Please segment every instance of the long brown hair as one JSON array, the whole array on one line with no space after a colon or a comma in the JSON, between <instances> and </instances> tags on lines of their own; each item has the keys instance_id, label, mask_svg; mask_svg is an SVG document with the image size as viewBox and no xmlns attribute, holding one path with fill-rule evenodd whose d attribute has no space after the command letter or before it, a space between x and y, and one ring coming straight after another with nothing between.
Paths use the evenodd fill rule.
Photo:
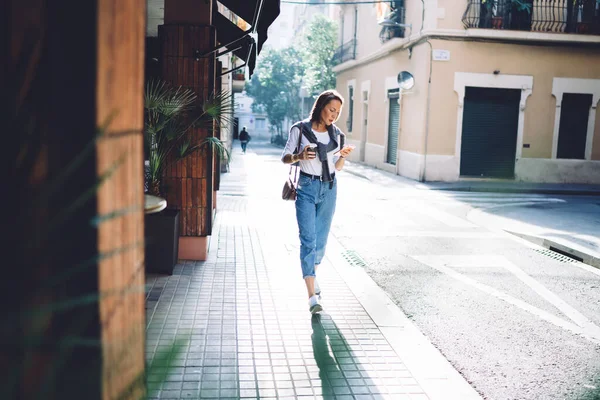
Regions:
<instances>
[{"instance_id":1,"label":"long brown hair","mask_svg":"<svg viewBox=\"0 0 600 400\"><path fill-rule=\"evenodd\" d=\"M320 94L314 104L311 112L310 121L313 122L320 122L321 116L322 111L327 104L333 100L338 100L343 106L344 100L340 93L335 90L326 90ZM340 112L338 116L341 115L341 107Z\"/></svg>"}]
</instances>

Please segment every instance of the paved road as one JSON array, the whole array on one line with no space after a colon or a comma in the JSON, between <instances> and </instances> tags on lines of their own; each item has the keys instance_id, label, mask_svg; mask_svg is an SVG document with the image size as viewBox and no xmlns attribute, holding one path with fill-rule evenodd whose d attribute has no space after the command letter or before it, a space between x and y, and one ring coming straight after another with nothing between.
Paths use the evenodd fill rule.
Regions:
<instances>
[{"instance_id":1,"label":"paved road","mask_svg":"<svg viewBox=\"0 0 600 400\"><path fill-rule=\"evenodd\" d=\"M496 227L536 242L548 248L554 248L587 264L600 268L600 202L597 197L579 196L559 196L547 197L540 200L530 201L525 197L523 203L514 203L510 202L490 205L475 209L469 213L468 219L480 225Z\"/></svg>"},{"instance_id":2,"label":"paved road","mask_svg":"<svg viewBox=\"0 0 600 400\"><path fill-rule=\"evenodd\" d=\"M457 193L421 190L414 182L360 165L356 165L339 174L338 204L332 234L345 248L347 258L364 265L365 269L414 322L454 366L486 399L499 400L511 399L528 400L556 399L583 400L600 399L600 270L554 258L547 252L535 249L492 227L482 227L467 218L474 209L502 205L532 204L542 206L571 201L589 205L600 203L600 198L538 195ZM266 197L279 196L280 188L287 171L279 162L280 149L254 142L249 154L242 156L236 148L235 156L249 157L252 178L248 190L261 190ZM280 223L291 223L289 218Z\"/></svg>"}]
</instances>

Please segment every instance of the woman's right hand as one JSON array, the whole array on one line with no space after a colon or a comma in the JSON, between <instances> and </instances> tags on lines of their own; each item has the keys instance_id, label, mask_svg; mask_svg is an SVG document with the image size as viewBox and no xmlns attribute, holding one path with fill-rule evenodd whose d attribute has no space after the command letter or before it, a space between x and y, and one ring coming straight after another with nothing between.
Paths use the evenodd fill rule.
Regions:
<instances>
[{"instance_id":1,"label":"woman's right hand","mask_svg":"<svg viewBox=\"0 0 600 400\"><path fill-rule=\"evenodd\" d=\"M310 147L312 146L310 145L306 145L308 146L305 146L302 152L298 154L298 158L301 160L306 160L315 159L316 157L316 151Z\"/></svg>"}]
</instances>

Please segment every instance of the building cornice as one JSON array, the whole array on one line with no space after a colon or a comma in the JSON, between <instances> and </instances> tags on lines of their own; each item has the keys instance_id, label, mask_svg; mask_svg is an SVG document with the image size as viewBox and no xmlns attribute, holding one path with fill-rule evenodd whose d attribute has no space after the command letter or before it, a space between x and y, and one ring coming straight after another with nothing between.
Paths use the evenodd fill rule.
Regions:
<instances>
[{"instance_id":1,"label":"building cornice","mask_svg":"<svg viewBox=\"0 0 600 400\"><path fill-rule=\"evenodd\" d=\"M431 39L477 41L481 41L520 44L557 45L578 45L600 47L600 35L590 35L521 31L500 30L492 29L478 29L438 29L424 30L413 35L408 38L393 38L382 45L379 49L360 59L348 61L334 67L333 72L338 73L360 66L365 65L384 57L398 50L407 49Z\"/></svg>"}]
</instances>

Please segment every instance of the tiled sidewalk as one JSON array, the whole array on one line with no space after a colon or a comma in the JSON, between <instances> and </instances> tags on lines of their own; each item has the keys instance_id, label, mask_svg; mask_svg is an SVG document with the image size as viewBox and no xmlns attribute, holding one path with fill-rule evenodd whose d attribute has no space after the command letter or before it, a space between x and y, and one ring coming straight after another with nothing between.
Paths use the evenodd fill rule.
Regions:
<instances>
[{"instance_id":1,"label":"tiled sidewalk","mask_svg":"<svg viewBox=\"0 0 600 400\"><path fill-rule=\"evenodd\" d=\"M297 260L297 247L288 240L294 236L293 225L262 221L259 210L290 206L281 201L258 198L239 190L247 181L241 160L238 156L229 173L223 176L223 189L218 198L218 211L208 259L205 263L185 261L177 266L172 276L148 276L147 319L147 360L153 372L148 378L150 384L158 384L159 390L150 397L156 399L200 398L223 399L374 399L419 400L432 399L406 366L390 342L329 259L318 273L323 290L325 313L313 317L309 314L305 290ZM180 346L180 353L172 358L173 369L169 370L165 382L161 383L167 361L162 359L178 336L189 339ZM278 225L289 226L287 230L274 229Z\"/></svg>"}]
</instances>

